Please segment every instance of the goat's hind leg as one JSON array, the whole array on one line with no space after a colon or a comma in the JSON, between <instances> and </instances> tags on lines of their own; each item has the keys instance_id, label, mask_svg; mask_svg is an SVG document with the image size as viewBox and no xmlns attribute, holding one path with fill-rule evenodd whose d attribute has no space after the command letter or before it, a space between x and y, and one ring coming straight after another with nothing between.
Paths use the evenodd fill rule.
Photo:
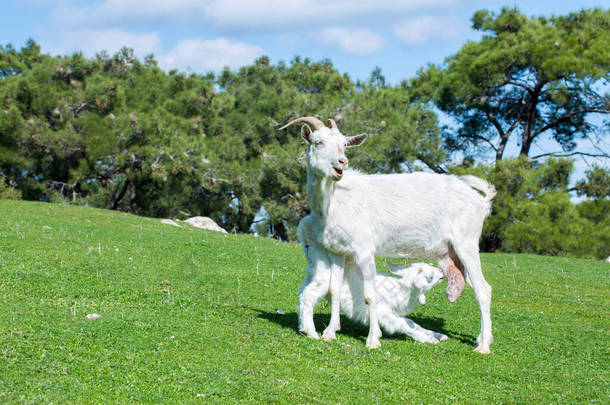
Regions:
<instances>
[{"instance_id":1,"label":"goat's hind leg","mask_svg":"<svg viewBox=\"0 0 610 405\"><path fill-rule=\"evenodd\" d=\"M481 314L481 330L476 342L477 346L474 351L481 353L490 353L489 346L493 341L492 328L492 323L490 314L491 298L492 289L485 279L482 272L479 255L478 246L472 245L453 246L463 266L466 281L473 289Z\"/></svg>"},{"instance_id":2,"label":"goat's hind leg","mask_svg":"<svg viewBox=\"0 0 610 405\"><path fill-rule=\"evenodd\" d=\"M404 334L411 337L416 341L422 343L428 343L435 344L448 339L448 337L441 333L425 329L413 321L411 319L397 316L391 312L386 314L380 314L379 319L381 325L384 330L385 331L390 334Z\"/></svg>"}]
</instances>

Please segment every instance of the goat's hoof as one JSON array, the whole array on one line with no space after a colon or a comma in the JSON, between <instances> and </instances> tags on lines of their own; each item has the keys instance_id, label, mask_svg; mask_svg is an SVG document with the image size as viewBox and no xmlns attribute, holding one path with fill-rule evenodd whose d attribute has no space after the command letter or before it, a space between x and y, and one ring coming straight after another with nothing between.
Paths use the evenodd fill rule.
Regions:
<instances>
[{"instance_id":1,"label":"goat's hoof","mask_svg":"<svg viewBox=\"0 0 610 405\"><path fill-rule=\"evenodd\" d=\"M332 341L336 340L336 333L334 329L330 329L329 328L325 329L322 336L322 340L327 341Z\"/></svg>"},{"instance_id":2,"label":"goat's hoof","mask_svg":"<svg viewBox=\"0 0 610 405\"><path fill-rule=\"evenodd\" d=\"M430 336L417 341L421 343L433 344L436 344L440 343L440 339L439 339L435 336Z\"/></svg>"},{"instance_id":3,"label":"goat's hoof","mask_svg":"<svg viewBox=\"0 0 610 405\"><path fill-rule=\"evenodd\" d=\"M478 346L478 347L474 349L474 353L475 352L483 354L489 354L491 353L489 349L489 347Z\"/></svg>"},{"instance_id":4,"label":"goat's hoof","mask_svg":"<svg viewBox=\"0 0 610 405\"><path fill-rule=\"evenodd\" d=\"M438 339L439 343L441 341L445 341L449 339L449 337L448 336L441 333L434 333L435 338Z\"/></svg>"},{"instance_id":5,"label":"goat's hoof","mask_svg":"<svg viewBox=\"0 0 610 405\"><path fill-rule=\"evenodd\" d=\"M325 331L324 332L322 336L322 340L328 342L334 341L337 339L336 336L335 332L331 332Z\"/></svg>"},{"instance_id":6,"label":"goat's hoof","mask_svg":"<svg viewBox=\"0 0 610 405\"><path fill-rule=\"evenodd\" d=\"M366 348L369 349L377 349L381 347L381 345L378 339L367 339Z\"/></svg>"},{"instance_id":7,"label":"goat's hoof","mask_svg":"<svg viewBox=\"0 0 610 405\"><path fill-rule=\"evenodd\" d=\"M300 333L305 335L309 338L315 340L320 340L320 339L319 335L315 332L305 331L306 330L301 330Z\"/></svg>"}]
</instances>

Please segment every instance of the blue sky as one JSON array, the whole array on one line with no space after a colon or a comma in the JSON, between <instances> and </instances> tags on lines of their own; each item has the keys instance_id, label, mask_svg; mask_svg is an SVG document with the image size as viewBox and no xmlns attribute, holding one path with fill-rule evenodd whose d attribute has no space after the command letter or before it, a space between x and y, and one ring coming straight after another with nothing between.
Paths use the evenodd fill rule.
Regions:
<instances>
[{"instance_id":1,"label":"blue sky","mask_svg":"<svg viewBox=\"0 0 610 405\"><path fill-rule=\"evenodd\" d=\"M162 68L199 73L219 71L225 66L235 69L250 63L261 55L268 55L274 64L281 60L289 62L297 55L317 60L328 57L341 73L347 73L353 79L365 79L377 65L391 84L413 77L418 69L430 63L440 63L448 56L457 52L466 41L479 39L480 34L470 29L470 19L476 10L485 9L499 12L503 6L517 7L524 13L535 16L565 14L585 8L601 7L608 8L609 0L576 1L556 0L501 1L431 0L367 0L357 1L335 0L107 0L5 0L0 11L0 43L21 48L30 37L40 44L44 53L67 55L80 50L88 57L104 49L113 54L123 46L133 47L138 57L153 53ZM579 161L580 173L586 166L586 162Z\"/></svg>"},{"instance_id":2,"label":"blue sky","mask_svg":"<svg viewBox=\"0 0 610 405\"><path fill-rule=\"evenodd\" d=\"M515 6L528 15L564 14L584 8L608 6L608 2L600 0L589 1L541 0L532 1L394 0L335 1L327 0L118 0L63 0L55 1L35 0L3 1L0 18L0 42L21 47L29 37L38 42L46 54L69 54L80 49L89 57L103 49L113 53L124 45L134 48L139 57L154 52L162 68L201 73L221 70L225 65L234 68L250 63L260 55L267 55L275 62L282 60L289 62L296 54L317 60L329 57L340 72L346 72L354 79L364 79L378 65L391 83L395 83L412 76L421 67L429 63L441 63L445 57L454 53L468 40L476 40L480 35L470 29L470 19L475 11L482 8L498 11L504 6Z\"/></svg>"}]
</instances>

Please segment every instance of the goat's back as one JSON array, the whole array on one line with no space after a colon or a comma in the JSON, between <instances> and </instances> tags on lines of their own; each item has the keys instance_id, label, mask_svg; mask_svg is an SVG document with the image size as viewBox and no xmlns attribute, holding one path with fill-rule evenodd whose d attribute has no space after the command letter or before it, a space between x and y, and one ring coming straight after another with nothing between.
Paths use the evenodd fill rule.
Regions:
<instances>
[{"instance_id":1,"label":"goat's back","mask_svg":"<svg viewBox=\"0 0 610 405\"><path fill-rule=\"evenodd\" d=\"M490 205L489 190L493 190L492 185L483 191L487 196L481 195L457 176L426 173L420 172L407 174L369 175L347 171L343 179L337 183L329 208L323 239L325 245L339 251L352 252L356 249L373 249L377 255L392 257L415 255L430 257L442 256L447 253L448 242L456 238L470 238L478 240L484 219L489 213ZM478 184L489 184L479 178Z\"/></svg>"}]
</instances>

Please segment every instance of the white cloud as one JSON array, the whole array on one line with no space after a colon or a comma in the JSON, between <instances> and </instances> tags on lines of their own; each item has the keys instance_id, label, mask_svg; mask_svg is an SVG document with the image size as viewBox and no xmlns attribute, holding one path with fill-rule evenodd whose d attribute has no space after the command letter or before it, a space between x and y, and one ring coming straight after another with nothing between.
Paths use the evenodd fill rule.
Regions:
<instances>
[{"instance_id":1,"label":"white cloud","mask_svg":"<svg viewBox=\"0 0 610 405\"><path fill-rule=\"evenodd\" d=\"M264 54L264 50L260 47L241 42L234 42L223 38L212 40L188 39L181 41L172 49L166 54L159 57L158 62L161 68L168 70L175 68L182 71L190 70L194 72L203 73L210 71L218 71L222 69L226 66L233 69L252 63L257 58Z\"/></svg>"},{"instance_id":2,"label":"white cloud","mask_svg":"<svg viewBox=\"0 0 610 405\"><path fill-rule=\"evenodd\" d=\"M248 1L236 0L104 0L99 2L80 6L74 1L64 1L56 9L53 15L55 20L69 25L90 24L97 26L110 26L118 24L137 24L143 22L179 22L199 25L204 22L209 22L218 27L245 29L252 28L286 28L297 26L319 25L330 22L349 22L358 17L366 19L372 15L392 17L398 13L410 12L417 9L438 6L445 7L449 5L459 3L460 0L362 0L358 1L344 0L252 0Z\"/></svg>"},{"instance_id":3,"label":"white cloud","mask_svg":"<svg viewBox=\"0 0 610 405\"><path fill-rule=\"evenodd\" d=\"M325 0L252 0L248 1L238 0L210 0L196 3L200 4L205 3L201 8L204 15L214 21L220 26L233 26L237 24L250 27L277 26L287 26L302 23L306 25L314 25L321 21L325 22L340 21L349 21L358 16L370 17L371 14L384 15L410 11L423 7L438 6L444 6L457 3L461 0L335 0L331 1Z\"/></svg>"},{"instance_id":4,"label":"white cloud","mask_svg":"<svg viewBox=\"0 0 610 405\"><path fill-rule=\"evenodd\" d=\"M457 37L464 29L464 24L456 18L450 17L443 17L423 16L408 20L396 25L393 30L396 37L402 42L408 45L412 45L424 43L433 40L443 40Z\"/></svg>"},{"instance_id":5,"label":"white cloud","mask_svg":"<svg viewBox=\"0 0 610 405\"><path fill-rule=\"evenodd\" d=\"M160 0L106 0L82 5L72 0L61 1L51 15L52 19L59 23L72 26L86 25L99 27L104 26L112 26L129 24L148 23L162 21L179 21L199 15L203 13L202 7L206 2L191 0L174 0L170 1Z\"/></svg>"},{"instance_id":6,"label":"white cloud","mask_svg":"<svg viewBox=\"0 0 610 405\"><path fill-rule=\"evenodd\" d=\"M107 50L109 54L115 53L124 46L134 49L137 57L141 58L146 55L152 53L158 54L162 50L161 40L158 34L154 33L134 33L118 29L102 29L98 30L90 29L75 29L77 30L59 32L57 40L48 44L42 43L45 50L49 50L53 54L68 54L78 50L82 51L85 56L91 57L103 50Z\"/></svg>"},{"instance_id":7,"label":"white cloud","mask_svg":"<svg viewBox=\"0 0 610 405\"><path fill-rule=\"evenodd\" d=\"M379 36L366 29L329 28L322 30L318 37L324 41L340 48L343 52L352 54L363 55L368 55L376 52L383 48L385 41Z\"/></svg>"}]
</instances>

